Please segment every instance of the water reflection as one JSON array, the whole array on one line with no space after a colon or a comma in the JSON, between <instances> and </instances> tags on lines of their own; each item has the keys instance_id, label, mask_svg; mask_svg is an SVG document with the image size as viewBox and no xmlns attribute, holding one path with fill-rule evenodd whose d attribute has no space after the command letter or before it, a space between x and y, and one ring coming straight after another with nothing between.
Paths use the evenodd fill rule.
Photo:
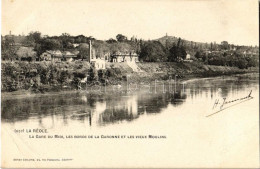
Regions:
<instances>
[{"instance_id":1,"label":"water reflection","mask_svg":"<svg viewBox=\"0 0 260 169\"><path fill-rule=\"evenodd\" d=\"M89 125L91 126L93 122L92 121L96 122L100 125L117 122L125 120L130 121L135 119L145 113L160 113L162 109L167 107L168 104L178 105L183 103L186 99L186 95L180 91L176 93L142 94L143 95L134 94L117 96L109 95L110 96L102 95L90 95L82 93L56 96L46 96L33 98L19 99L15 99L2 101L2 120L9 122L13 122L31 119L38 119L39 125L43 127L42 120L43 118L48 117L53 121L56 116L63 121L64 125L67 125L69 120L77 120L81 122L89 121Z\"/></svg>"},{"instance_id":2,"label":"water reflection","mask_svg":"<svg viewBox=\"0 0 260 169\"><path fill-rule=\"evenodd\" d=\"M62 123L62 125L69 125L71 121L76 121L87 124L89 126L101 126L118 123L125 121L131 121L141 117L144 114L155 114L160 113L170 105L177 108L181 105L185 105L187 99L193 100L196 99L213 99L216 97L226 97L240 91L246 90L251 87L257 88L258 84L258 76L253 77L251 76L239 76L235 77L228 77L213 79L205 79L193 81L185 84L178 84L177 87L178 90L174 93L167 92L153 93L134 93L126 94L122 93L110 94L96 94L76 93L36 97L21 99L2 100L2 105L1 109L2 117L2 121L11 123L15 123L21 121L37 121L39 126L45 128L54 128L56 123Z\"/></svg>"}]
</instances>

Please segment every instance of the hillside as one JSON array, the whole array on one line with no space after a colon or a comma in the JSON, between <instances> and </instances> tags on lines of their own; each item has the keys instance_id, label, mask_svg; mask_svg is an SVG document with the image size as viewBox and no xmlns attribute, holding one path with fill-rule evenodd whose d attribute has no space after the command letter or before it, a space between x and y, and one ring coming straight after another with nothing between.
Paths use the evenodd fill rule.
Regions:
<instances>
[{"instance_id":1,"label":"hillside","mask_svg":"<svg viewBox=\"0 0 260 169\"><path fill-rule=\"evenodd\" d=\"M172 46L173 43L177 44L178 43L179 37L171 36L164 36L162 37L154 40L161 42L165 47L167 42L168 44L168 45ZM195 45L199 46L203 45L201 46L206 46L209 44L200 42L195 42L183 39L181 39L181 41L182 45L187 46L195 46Z\"/></svg>"}]
</instances>

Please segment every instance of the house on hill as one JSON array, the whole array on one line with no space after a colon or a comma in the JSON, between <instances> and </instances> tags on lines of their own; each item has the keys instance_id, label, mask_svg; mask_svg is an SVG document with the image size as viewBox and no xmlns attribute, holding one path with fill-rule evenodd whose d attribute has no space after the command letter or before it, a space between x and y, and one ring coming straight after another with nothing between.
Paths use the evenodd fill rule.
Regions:
<instances>
[{"instance_id":1,"label":"house on hill","mask_svg":"<svg viewBox=\"0 0 260 169\"><path fill-rule=\"evenodd\" d=\"M49 50L45 52L40 55L40 59L46 61L62 61L63 55L61 51L59 50Z\"/></svg>"},{"instance_id":2,"label":"house on hill","mask_svg":"<svg viewBox=\"0 0 260 169\"><path fill-rule=\"evenodd\" d=\"M63 52L63 60L66 61L70 62L77 58L77 54L80 52L76 51L72 52L68 51L64 51L66 52Z\"/></svg>"},{"instance_id":3,"label":"house on hill","mask_svg":"<svg viewBox=\"0 0 260 169\"><path fill-rule=\"evenodd\" d=\"M45 52L40 55L40 59L46 61L70 61L68 62L72 61L77 58L77 56L79 52L80 51L66 51L62 52L58 50L49 50Z\"/></svg>"},{"instance_id":4,"label":"house on hill","mask_svg":"<svg viewBox=\"0 0 260 169\"><path fill-rule=\"evenodd\" d=\"M193 60L192 61L191 56L188 52L186 55L186 59L185 57L184 62L192 62Z\"/></svg>"},{"instance_id":5,"label":"house on hill","mask_svg":"<svg viewBox=\"0 0 260 169\"><path fill-rule=\"evenodd\" d=\"M119 51L111 55L111 62L139 62L138 57L138 55L133 51L128 52L128 51L123 52L119 52Z\"/></svg>"},{"instance_id":6,"label":"house on hill","mask_svg":"<svg viewBox=\"0 0 260 169\"><path fill-rule=\"evenodd\" d=\"M98 70L101 69L105 69L106 68L105 63L106 63L104 59L98 58L91 60L90 62L93 67L96 67L94 68Z\"/></svg>"}]
</instances>

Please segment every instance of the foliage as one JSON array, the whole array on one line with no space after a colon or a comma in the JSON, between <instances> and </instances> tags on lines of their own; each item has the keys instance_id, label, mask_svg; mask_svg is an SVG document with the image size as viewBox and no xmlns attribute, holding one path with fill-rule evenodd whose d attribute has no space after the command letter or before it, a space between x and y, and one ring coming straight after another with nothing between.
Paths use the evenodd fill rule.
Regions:
<instances>
[{"instance_id":1,"label":"foliage","mask_svg":"<svg viewBox=\"0 0 260 169\"><path fill-rule=\"evenodd\" d=\"M233 66L237 67L241 69L245 69L249 67L253 67L257 66L259 61L256 56L247 57L241 54L235 52L233 53L226 53L220 54L222 53L217 53L209 54L208 57L208 64L212 65L225 66L229 66L233 67Z\"/></svg>"},{"instance_id":2,"label":"foliage","mask_svg":"<svg viewBox=\"0 0 260 169\"><path fill-rule=\"evenodd\" d=\"M11 60L11 61L16 59L16 52L17 50L14 45L14 39L12 38L5 38L7 39L3 41L2 39L1 48L1 55L3 60Z\"/></svg>"},{"instance_id":3,"label":"foliage","mask_svg":"<svg viewBox=\"0 0 260 169\"><path fill-rule=\"evenodd\" d=\"M117 41L119 42L123 42L127 41L127 37L121 34L118 34L116 37Z\"/></svg>"},{"instance_id":4,"label":"foliage","mask_svg":"<svg viewBox=\"0 0 260 169\"><path fill-rule=\"evenodd\" d=\"M82 59L87 59L89 62L89 57L88 59L89 53L89 45L85 43L83 43L79 45L78 49L79 51L78 58L84 60Z\"/></svg>"},{"instance_id":5,"label":"foliage","mask_svg":"<svg viewBox=\"0 0 260 169\"><path fill-rule=\"evenodd\" d=\"M176 61L174 62L178 62L186 58L187 53L186 52L184 47L183 46L179 46L177 45L176 47L175 43L170 50L170 52L169 50L170 54L168 60L171 62Z\"/></svg>"},{"instance_id":6,"label":"foliage","mask_svg":"<svg viewBox=\"0 0 260 169\"><path fill-rule=\"evenodd\" d=\"M36 53L33 49L32 47L20 47L17 51L16 53L20 61L22 58L30 58L34 60L36 59Z\"/></svg>"},{"instance_id":7,"label":"foliage","mask_svg":"<svg viewBox=\"0 0 260 169\"><path fill-rule=\"evenodd\" d=\"M117 41L115 39L111 38L105 42L112 44L110 43L116 43Z\"/></svg>"},{"instance_id":8,"label":"foliage","mask_svg":"<svg viewBox=\"0 0 260 169\"><path fill-rule=\"evenodd\" d=\"M35 32L30 32L28 36L27 37L27 43L28 45L33 47L34 45L40 42L41 38L41 33L37 31Z\"/></svg>"},{"instance_id":9,"label":"foliage","mask_svg":"<svg viewBox=\"0 0 260 169\"><path fill-rule=\"evenodd\" d=\"M90 36L86 36L82 35L74 36L64 33L59 36L44 36L39 32L31 32L26 36L7 35L1 37L2 42L1 45L1 54L2 60L6 60L15 61L22 58L35 58L34 50L38 58L45 51L49 50L72 51L70 52L78 51L78 58L82 61L88 58L89 54L89 48L87 43L92 40L95 51L97 57L103 57L106 53L106 59L109 59L109 53L113 54L116 52L128 52L133 51L140 55L139 60L150 62L162 62L166 61L175 62L179 62L185 59L187 53L196 58L202 63L207 64L229 66L233 66L242 68L253 67L257 66L259 62L259 50L258 46L242 46L230 44L226 41L221 42L221 44L216 44L216 42L206 43L202 43L184 40L183 39L171 36L165 36L157 40L159 41L145 41L132 36L129 41L125 35L119 34L116 36L116 40L112 38L106 41L98 40ZM47 71L45 75L51 75L51 72Z\"/></svg>"},{"instance_id":10,"label":"foliage","mask_svg":"<svg viewBox=\"0 0 260 169\"><path fill-rule=\"evenodd\" d=\"M68 83L69 75L68 71L61 71L59 77L58 78L58 82L62 85L66 83Z\"/></svg>"},{"instance_id":11,"label":"foliage","mask_svg":"<svg viewBox=\"0 0 260 169\"><path fill-rule=\"evenodd\" d=\"M195 58L200 59L202 58L202 55L200 51L197 51L195 55Z\"/></svg>"},{"instance_id":12,"label":"foliage","mask_svg":"<svg viewBox=\"0 0 260 169\"><path fill-rule=\"evenodd\" d=\"M167 61L166 50L162 44L160 42L156 41L149 41L145 43L141 46L140 59L140 60L148 62L157 62L162 61L160 62Z\"/></svg>"},{"instance_id":13,"label":"foliage","mask_svg":"<svg viewBox=\"0 0 260 169\"><path fill-rule=\"evenodd\" d=\"M97 71L95 69L91 68L90 70L89 68L88 75L88 82L95 81L98 79Z\"/></svg>"}]
</instances>

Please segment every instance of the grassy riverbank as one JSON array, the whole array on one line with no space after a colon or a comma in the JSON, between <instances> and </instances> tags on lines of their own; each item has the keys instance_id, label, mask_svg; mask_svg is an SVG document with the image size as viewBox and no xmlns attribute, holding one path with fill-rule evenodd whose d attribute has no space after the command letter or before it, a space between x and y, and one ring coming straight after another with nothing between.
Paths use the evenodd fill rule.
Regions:
<instances>
[{"instance_id":1,"label":"grassy riverbank","mask_svg":"<svg viewBox=\"0 0 260 169\"><path fill-rule=\"evenodd\" d=\"M165 62L156 62L150 63L147 62L143 63L137 63L138 67L143 71L141 72L132 72L134 71L128 69L129 67L125 64L113 64L113 68L117 68L125 71L121 73L123 77L128 75L131 80L135 82L147 81L156 80L167 80L171 77L174 78L177 74L177 78L183 80L194 78L211 77L225 75L239 74L259 72L258 68L254 67L246 69L240 69L236 67L221 66L207 65L202 64L204 63L196 62L187 63Z\"/></svg>"},{"instance_id":2,"label":"grassy riverbank","mask_svg":"<svg viewBox=\"0 0 260 169\"><path fill-rule=\"evenodd\" d=\"M41 93L50 92L69 91L78 90L79 86L83 88L85 87L83 81L87 79L87 85L91 86L95 84L102 85L106 84L107 86L111 85L124 84L128 80L135 83L140 83L144 81L161 80L167 80L171 77L174 78L177 74L177 78L183 80L200 77L208 77L226 75L249 73L258 72L258 68L240 69L236 67L229 67L221 66L205 65L199 62L185 63L166 62L140 63L136 63L140 71L135 71L125 63L106 63L106 70L93 70L88 62L79 62L62 62L54 64L50 62L34 62L30 63L24 62L2 62L2 84L1 89L3 93L10 92L14 94L18 92L27 93ZM78 85L81 83L82 81L82 85Z\"/></svg>"}]
</instances>

